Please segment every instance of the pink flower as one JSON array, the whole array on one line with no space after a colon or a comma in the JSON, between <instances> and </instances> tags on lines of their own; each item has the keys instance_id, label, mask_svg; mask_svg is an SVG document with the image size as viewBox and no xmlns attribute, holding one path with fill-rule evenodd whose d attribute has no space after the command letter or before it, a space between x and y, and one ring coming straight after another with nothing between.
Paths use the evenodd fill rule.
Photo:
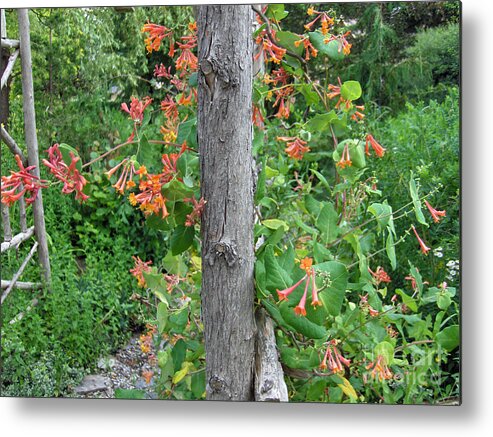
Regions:
<instances>
[{"instance_id":1,"label":"pink flower","mask_svg":"<svg viewBox=\"0 0 493 437\"><path fill-rule=\"evenodd\" d=\"M435 223L437 223L442 219L439 217L445 217L446 215L446 211L439 211L435 209L431 206L427 200L424 200L425 203L432 216Z\"/></svg>"},{"instance_id":2,"label":"pink flower","mask_svg":"<svg viewBox=\"0 0 493 437\"><path fill-rule=\"evenodd\" d=\"M137 124L141 124L143 120L144 114L143 116L144 111L148 105L152 102L152 98L146 97L141 101L135 97L131 97L130 110L126 103L122 103L121 109L129 114L131 119Z\"/></svg>"},{"instance_id":3,"label":"pink flower","mask_svg":"<svg viewBox=\"0 0 493 437\"><path fill-rule=\"evenodd\" d=\"M415 225L411 225L412 228L416 237L417 238L420 245L421 250L424 255L427 255L428 251L432 249L428 248L422 239L421 239L416 230L414 226Z\"/></svg>"}]
</instances>

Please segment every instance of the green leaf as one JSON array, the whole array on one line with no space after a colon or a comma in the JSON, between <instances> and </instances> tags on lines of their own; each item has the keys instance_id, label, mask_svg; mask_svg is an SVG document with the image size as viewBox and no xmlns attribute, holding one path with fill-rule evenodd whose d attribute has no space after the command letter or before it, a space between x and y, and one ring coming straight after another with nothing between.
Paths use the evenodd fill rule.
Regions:
<instances>
[{"instance_id":1,"label":"green leaf","mask_svg":"<svg viewBox=\"0 0 493 437\"><path fill-rule=\"evenodd\" d=\"M262 224L269 229L276 230L280 227L281 227L285 230L283 231L288 231L289 227L285 221L277 219L267 219L262 221Z\"/></svg>"},{"instance_id":2,"label":"green leaf","mask_svg":"<svg viewBox=\"0 0 493 437\"><path fill-rule=\"evenodd\" d=\"M168 273L184 277L188 271L188 268L181 256L174 256L170 249L165 257L162 262L163 267L165 268Z\"/></svg>"},{"instance_id":3,"label":"green leaf","mask_svg":"<svg viewBox=\"0 0 493 437\"><path fill-rule=\"evenodd\" d=\"M336 261L327 261L313 266L316 271L324 272L329 274L328 277L330 284L328 287L319 293L319 297L330 315L335 316L339 315L341 310L347 285L348 273L345 265ZM323 282L317 274L317 285L320 286Z\"/></svg>"},{"instance_id":4,"label":"green leaf","mask_svg":"<svg viewBox=\"0 0 493 437\"><path fill-rule=\"evenodd\" d=\"M446 350L450 352L459 346L459 325L453 325L446 328L440 332L436 336L436 341Z\"/></svg>"},{"instance_id":5,"label":"green leaf","mask_svg":"<svg viewBox=\"0 0 493 437\"><path fill-rule=\"evenodd\" d=\"M289 13L289 12L284 10L284 4L269 4L265 14L268 18L273 19L279 21L286 17Z\"/></svg>"},{"instance_id":6,"label":"green leaf","mask_svg":"<svg viewBox=\"0 0 493 437\"><path fill-rule=\"evenodd\" d=\"M178 128L178 132L176 141L179 145L186 141L188 146L192 148L197 148L197 129L196 131L197 122L196 117L188 120L181 123Z\"/></svg>"},{"instance_id":7,"label":"green leaf","mask_svg":"<svg viewBox=\"0 0 493 437\"><path fill-rule=\"evenodd\" d=\"M383 356L387 365L391 365L393 363L394 359L394 346L390 343L386 341L382 341L384 342L381 342L375 346L374 350L375 358L379 355Z\"/></svg>"},{"instance_id":8,"label":"green leaf","mask_svg":"<svg viewBox=\"0 0 493 437\"><path fill-rule=\"evenodd\" d=\"M407 295L402 289L396 289L395 292L396 294L400 295L404 304L410 308L413 312L417 312L418 311L418 307L416 301L412 297Z\"/></svg>"},{"instance_id":9,"label":"green leaf","mask_svg":"<svg viewBox=\"0 0 493 437\"><path fill-rule=\"evenodd\" d=\"M283 318L277 305L276 305L267 299L261 299L261 303L275 322L276 322L278 326L284 327L284 328L292 331L294 329L290 326L289 326Z\"/></svg>"},{"instance_id":10,"label":"green leaf","mask_svg":"<svg viewBox=\"0 0 493 437\"><path fill-rule=\"evenodd\" d=\"M197 87L198 83L198 74L199 73L195 72L191 74L189 78L189 85L192 87Z\"/></svg>"},{"instance_id":11,"label":"green leaf","mask_svg":"<svg viewBox=\"0 0 493 437\"><path fill-rule=\"evenodd\" d=\"M183 182L178 181L177 179L174 179L162 186L161 192L166 199L171 202L175 202L179 200L183 200L184 199L193 197L194 192L191 188L186 186Z\"/></svg>"},{"instance_id":12,"label":"green leaf","mask_svg":"<svg viewBox=\"0 0 493 437\"><path fill-rule=\"evenodd\" d=\"M191 390L195 398L199 399L203 397L205 393L206 384L205 383L205 371L200 371L202 372L195 373L192 375L191 380Z\"/></svg>"},{"instance_id":13,"label":"green leaf","mask_svg":"<svg viewBox=\"0 0 493 437\"><path fill-rule=\"evenodd\" d=\"M345 99L351 101L357 100L361 97L362 93L361 85L358 81L350 80L351 81L346 81L342 84L341 89L341 96Z\"/></svg>"},{"instance_id":14,"label":"green leaf","mask_svg":"<svg viewBox=\"0 0 493 437\"><path fill-rule=\"evenodd\" d=\"M373 203L368 207L368 211L376 218L378 225L379 230L383 229L383 228L389 224L390 219L392 216L392 209L390 205L379 203Z\"/></svg>"},{"instance_id":15,"label":"green leaf","mask_svg":"<svg viewBox=\"0 0 493 437\"><path fill-rule=\"evenodd\" d=\"M265 193L266 170L266 158L265 155L262 159L261 166L261 170L259 174L258 175L257 186L254 198L256 204L264 197Z\"/></svg>"},{"instance_id":16,"label":"green leaf","mask_svg":"<svg viewBox=\"0 0 493 437\"><path fill-rule=\"evenodd\" d=\"M304 51L304 47L302 43L297 46L293 43L301 39L297 34L287 31L276 31L276 38L279 42L279 45L287 50L302 56Z\"/></svg>"},{"instance_id":17,"label":"green leaf","mask_svg":"<svg viewBox=\"0 0 493 437\"><path fill-rule=\"evenodd\" d=\"M171 237L171 249L172 255L178 255L188 249L192 245L195 231L193 226L186 227L188 226L179 225L175 229Z\"/></svg>"},{"instance_id":18,"label":"green leaf","mask_svg":"<svg viewBox=\"0 0 493 437\"><path fill-rule=\"evenodd\" d=\"M333 158L336 163L340 160L347 143L352 166L347 169L353 168L360 169L366 167L366 160L364 152L364 142L362 141L352 139L348 139L339 143L337 149L333 153Z\"/></svg>"},{"instance_id":19,"label":"green leaf","mask_svg":"<svg viewBox=\"0 0 493 437\"><path fill-rule=\"evenodd\" d=\"M337 224L339 219L339 216L335 210L334 206L331 202L326 202L322 209L317 219L316 223L316 227L320 230L321 234L321 239L322 243L326 245L332 242L336 239L340 232Z\"/></svg>"},{"instance_id":20,"label":"green leaf","mask_svg":"<svg viewBox=\"0 0 493 437\"><path fill-rule=\"evenodd\" d=\"M126 389L119 388L115 389L114 394L116 399L123 399L140 400L145 399L145 393L143 390L131 389Z\"/></svg>"},{"instance_id":21,"label":"green leaf","mask_svg":"<svg viewBox=\"0 0 493 437\"><path fill-rule=\"evenodd\" d=\"M298 332L309 338L316 339L321 339L327 337L327 331L323 327L316 324L307 319L306 317L298 315L295 313L293 308L289 306L287 302L283 301L280 305L280 312L284 320L293 328Z\"/></svg>"},{"instance_id":22,"label":"green leaf","mask_svg":"<svg viewBox=\"0 0 493 437\"><path fill-rule=\"evenodd\" d=\"M175 344L171 352L171 356L173 360L174 366L174 372L178 371L182 368L182 364L185 358L186 354L187 346L184 340L183 339L179 339Z\"/></svg>"},{"instance_id":23,"label":"green leaf","mask_svg":"<svg viewBox=\"0 0 493 437\"><path fill-rule=\"evenodd\" d=\"M322 132L329 129L332 122L333 122L339 118L333 109L329 112L321 114L317 114L308 120L305 126L306 129L313 133Z\"/></svg>"},{"instance_id":24,"label":"green leaf","mask_svg":"<svg viewBox=\"0 0 493 437\"><path fill-rule=\"evenodd\" d=\"M161 301L158 305L157 312L157 321L158 331L160 335L164 332L168 318L168 305L162 302Z\"/></svg>"},{"instance_id":25,"label":"green leaf","mask_svg":"<svg viewBox=\"0 0 493 437\"><path fill-rule=\"evenodd\" d=\"M320 99L318 95L313 89L313 87L309 84L304 84L298 88L300 92L304 97L305 98L305 102L307 106L314 105L318 103Z\"/></svg>"},{"instance_id":26,"label":"green leaf","mask_svg":"<svg viewBox=\"0 0 493 437\"><path fill-rule=\"evenodd\" d=\"M392 271L396 269L396 258L395 245L393 236L392 232L389 232L386 241L386 250L387 256L391 264Z\"/></svg>"},{"instance_id":27,"label":"green leaf","mask_svg":"<svg viewBox=\"0 0 493 437\"><path fill-rule=\"evenodd\" d=\"M329 184L327 180L321 173L314 169L310 168L310 170L319 180L323 186L329 190L331 189Z\"/></svg>"},{"instance_id":28,"label":"green leaf","mask_svg":"<svg viewBox=\"0 0 493 437\"><path fill-rule=\"evenodd\" d=\"M173 384L177 384L182 380L183 380L188 373L193 367L193 364L189 362L184 362L181 369L176 372L173 376L172 380Z\"/></svg>"},{"instance_id":29,"label":"green leaf","mask_svg":"<svg viewBox=\"0 0 493 437\"><path fill-rule=\"evenodd\" d=\"M409 187L410 193L414 208L416 218L418 222L426 226L429 226L422 212L420 199L419 198L418 190L413 175L412 170L410 176Z\"/></svg>"},{"instance_id":30,"label":"green leaf","mask_svg":"<svg viewBox=\"0 0 493 437\"><path fill-rule=\"evenodd\" d=\"M264 261L267 281L266 282L266 286L271 292L277 300L277 296L276 289L282 290L290 287L293 283L291 277L288 272L281 268L274 254L273 247L272 245L268 245L265 250Z\"/></svg>"},{"instance_id":31,"label":"green leaf","mask_svg":"<svg viewBox=\"0 0 493 437\"><path fill-rule=\"evenodd\" d=\"M172 328L177 332L182 332L183 330L186 326L188 322L188 308L186 307L177 311L170 313L168 320Z\"/></svg>"},{"instance_id":32,"label":"green leaf","mask_svg":"<svg viewBox=\"0 0 493 437\"><path fill-rule=\"evenodd\" d=\"M442 310L446 310L450 305L452 301L451 300L450 295L447 293L442 293L444 294L440 294L437 299L437 304L438 308Z\"/></svg>"},{"instance_id":33,"label":"green leaf","mask_svg":"<svg viewBox=\"0 0 493 437\"><path fill-rule=\"evenodd\" d=\"M339 43L339 41L335 40L325 43L326 37L320 32L317 31L313 32L308 33L310 41L315 48L322 54L327 55L331 59L337 61L343 60L345 57L342 48Z\"/></svg>"}]
</instances>

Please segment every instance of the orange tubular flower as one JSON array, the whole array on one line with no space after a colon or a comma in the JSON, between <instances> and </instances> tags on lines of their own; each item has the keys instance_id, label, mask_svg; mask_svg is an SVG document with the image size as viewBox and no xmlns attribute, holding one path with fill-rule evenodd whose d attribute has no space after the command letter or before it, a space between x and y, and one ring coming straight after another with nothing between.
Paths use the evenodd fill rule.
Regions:
<instances>
[{"instance_id":1,"label":"orange tubular flower","mask_svg":"<svg viewBox=\"0 0 493 437\"><path fill-rule=\"evenodd\" d=\"M256 126L263 130L264 127L264 117L263 117L260 109L257 105L253 104L252 111L252 123Z\"/></svg>"},{"instance_id":2,"label":"orange tubular flower","mask_svg":"<svg viewBox=\"0 0 493 437\"><path fill-rule=\"evenodd\" d=\"M137 279L138 286L144 288L146 287L146 282L142 272L151 273L151 267L152 261L148 261L144 262L139 257L131 256L134 260L135 264L133 269L130 269L130 273Z\"/></svg>"},{"instance_id":3,"label":"orange tubular flower","mask_svg":"<svg viewBox=\"0 0 493 437\"><path fill-rule=\"evenodd\" d=\"M276 290L280 301L284 300L288 300L288 296L304 281L308 278L307 277L306 275L302 278L296 283L290 287L286 289L282 290Z\"/></svg>"},{"instance_id":4,"label":"orange tubular flower","mask_svg":"<svg viewBox=\"0 0 493 437\"><path fill-rule=\"evenodd\" d=\"M428 251L432 249L428 248L422 239L421 239L416 230L414 226L415 225L411 225L412 228L416 237L418 240L421 250L424 255L427 255Z\"/></svg>"},{"instance_id":5,"label":"orange tubular flower","mask_svg":"<svg viewBox=\"0 0 493 437\"><path fill-rule=\"evenodd\" d=\"M306 311L305 306L307 295L308 288L309 284L309 280L307 276L304 292L298 304L294 309L295 314L306 316Z\"/></svg>"},{"instance_id":6,"label":"orange tubular flower","mask_svg":"<svg viewBox=\"0 0 493 437\"><path fill-rule=\"evenodd\" d=\"M162 77L166 79L171 79L172 77L171 70L171 66L166 69L166 67L161 63L160 65L156 65L155 67L154 74L155 77Z\"/></svg>"},{"instance_id":7,"label":"orange tubular flower","mask_svg":"<svg viewBox=\"0 0 493 437\"><path fill-rule=\"evenodd\" d=\"M302 259L300 263L300 268L306 272L307 274L311 274L312 269L312 265L313 261L312 258L306 257Z\"/></svg>"},{"instance_id":8,"label":"orange tubular flower","mask_svg":"<svg viewBox=\"0 0 493 437\"><path fill-rule=\"evenodd\" d=\"M382 282L388 283L392 282L390 277L381 266L378 266L375 272L373 272L369 267L368 270L372 275L375 278L377 285L381 283Z\"/></svg>"},{"instance_id":9,"label":"orange tubular flower","mask_svg":"<svg viewBox=\"0 0 493 437\"><path fill-rule=\"evenodd\" d=\"M141 101L133 96L130 104L130 110L126 103L122 103L121 109L129 114L131 119L137 124L141 124L143 120L143 115L144 111L148 105L152 102L152 98L146 97Z\"/></svg>"},{"instance_id":10,"label":"orange tubular flower","mask_svg":"<svg viewBox=\"0 0 493 437\"><path fill-rule=\"evenodd\" d=\"M311 278L312 282L312 300L311 305L314 307L318 306L322 306L322 304L318 298L318 291L316 285L315 277L315 273L312 268Z\"/></svg>"},{"instance_id":11,"label":"orange tubular flower","mask_svg":"<svg viewBox=\"0 0 493 437\"><path fill-rule=\"evenodd\" d=\"M297 137L277 137L277 140L286 142L287 144L285 151L291 158L299 160L303 159L304 154L310 151L311 149L305 145L308 143Z\"/></svg>"},{"instance_id":12,"label":"orange tubular flower","mask_svg":"<svg viewBox=\"0 0 493 437\"><path fill-rule=\"evenodd\" d=\"M373 378L378 377L379 381L392 379L393 375L385 362L385 358L381 355L378 355L376 362L372 362L368 365L366 367L367 370L373 368L371 374Z\"/></svg>"},{"instance_id":13,"label":"orange tubular flower","mask_svg":"<svg viewBox=\"0 0 493 437\"><path fill-rule=\"evenodd\" d=\"M437 223L442 219L439 217L445 217L446 215L446 211L439 211L435 209L431 206L427 200L424 201L424 202L431 214L435 223Z\"/></svg>"},{"instance_id":14,"label":"orange tubular flower","mask_svg":"<svg viewBox=\"0 0 493 437\"><path fill-rule=\"evenodd\" d=\"M343 365L349 368L351 361L343 357L341 353L338 350L336 346L338 341L334 339L329 342L323 359L319 367L324 370L328 368L334 373L339 373L344 372Z\"/></svg>"},{"instance_id":15,"label":"orange tubular flower","mask_svg":"<svg viewBox=\"0 0 493 437\"><path fill-rule=\"evenodd\" d=\"M161 101L161 109L164 113L167 119L169 119L175 121L178 117L179 115L178 106L177 104L172 97L168 96L167 95L163 101Z\"/></svg>"},{"instance_id":16,"label":"orange tubular flower","mask_svg":"<svg viewBox=\"0 0 493 437\"><path fill-rule=\"evenodd\" d=\"M309 39L310 38L306 36L301 38L301 39L294 42L295 47L299 47L302 43L305 49L305 59L307 62L310 58L310 53L312 57L317 57L318 53L318 51L311 43Z\"/></svg>"},{"instance_id":17,"label":"orange tubular flower","mask_svg":"<svg viewBox=\"0 0 493 437\"><path fill-rule=\"evenodd\" d=\"M386 149L381 146L374 138L371 134L367 134L366 138L365 151L366 156L370 156L369 147L370 144L378 158L382 158L384 156Z\"/></svg>"},{"instance_id":18,"label":"orange tubular flower","mask_svg":"<svg viewBox=\"0 0 493 437\"><path fill-rule=\"evenodd\" d=\"M185 226L190 227L194 225L198 220L200 217L202 213L206 203L205 199L201 197L199 201L198 201L193 197L190 199L184 199L184 201L191 201L193 205L193 211L189 214L188 214L186 219Z\"/></svg>"},{"instance_id":19,"label":"orange tubular flower","mask_svg":"<svg viewBox=\"0 0 493 437\"><path fill-rule=\"evenodd\" d=\"M50 171L56 178L64 183L62 190L62 193L69 194L75 191L75 199L83 201L87 200L89 197L82 192L84 187L87 183L87 181L82 175L76 167L77 163L80 159L80 157L74 155L73 152L69 152L71 162L68 166L64 161L58 144L55 144L48 149L49 160L43 159L42 163L50 169Z\"/></svg>"},{"instance_id":20,"label":"orange tubular flower","mask_svg":"<svg viewBox=\"0 0 493 437\"><path fill-rule=\"evenodd\" d=\"M42 180L30 173L35 167L35 166L24 167L21 159L18 154L14 156L19 169L17 172L11 171L11 176L2 176L1 181L1 202L9 206L13 205L17 201L27 192L31 193L31 196L25 199L26 203L29 204L34 202L37 196L39 189L48 187L47 186L48 181Z\"/></svg>"},{"instance_id":21,"label":"orange tubular flower","mask_svg":"<svg viewBox=\"0 0 493 437\"><path fill-rule=\"evenodd\" d=\"M344 147L343 152L340 159L337 163L336 166L337 166L342 169L346 167L347 166L352 166L352 162L350 158L349 150L349 146L347 142Z\"/></svg>"},{"instance_id":22,"label":"orange tubular flower","mask_svg":"<svg viewBox=\"0 0 493 437\"><path fill-rule=\"evenodd\" d=\"M149 22L145 24L141 30L141 33L148 33L149 37L145 39L145 44L148 52L152 54L152 51L158 51L160 47L161 41L165 38L170 38L170 44L172 47L172 42L171 37L173 32L169 29L164 26L153 24Z\"/></svg>"},{"instance_id":23,"label":"orange tubular flower","mask_svg":"<svg viewBox=\"0 0 493 437\"><path fill-rule=\"evenodd\" d=\"M316 22L320 19L321 21L321 33L326 36L329 32L330 28L334 23L334 19L329 16L327 12L320 12L315 10L311 6L307 11L308 16L317 15L316 18L309 23L303 26L306 30L310 30Z\"/></svg>"}]
</instances>

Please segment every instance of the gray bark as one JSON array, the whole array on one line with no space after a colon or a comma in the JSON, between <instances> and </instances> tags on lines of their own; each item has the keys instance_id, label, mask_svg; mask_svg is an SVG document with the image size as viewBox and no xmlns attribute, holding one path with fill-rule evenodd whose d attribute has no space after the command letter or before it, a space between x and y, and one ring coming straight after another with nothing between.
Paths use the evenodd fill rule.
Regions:
<instances>
[{"instance_id":1,"label":"gray bark","mask_svg":"<svg viewBox=\"0 0 493 437\"><path fill-rule=\"evenodd\" d=\"M2 203L0 204L1 208L2 227L3 229L3 240L6 242L10 242L12 239L12 231L10 221L10 211L8 206Z\"/></svg>"},{"instance_id":2,"label":"gray bark","mask_svg":"<svg viewBox=\"0 0 493 437\"><path fill-rule=\"evenodd\" d=\"M253 231L253 189L251 144L252 140L251 114L252 100L252 53L253 45L251 28L252 13L249 5L203 5L196 8L199 38L198 133L201 172L201 185L202 195L207 202L202 218L202 313L205 332L207 399L240 401L253 400L255 339L253 270L254 264Z\"/></svg>"},{"instance_id":3,"label":"gray bark","mask_svg":"<svg viewBox=\"0 0 493 437\"><path fill-rule=\"evenodd\" d=\"M255 401L288 402L288 393L283 371L279 358L274 331L274 324L263 308L258 308L256 315L257 332L256 347L256 365L255 388Z\"/></svg>"},{"instance_id":4,"label":"gray bark","mask_svg":"<svg viewBox=\"0 0 493 437\"><path fill-rule=\"evenodd\" d=\"M36 176L40 177L39 165L38 146L36 130L36 122L34 104L34 96L32 72L32 65L30 43L30 29L28 13L28 9L19 9L18 14L22 76L23 108L24 113L25 137L27 148L29 165L37 166L33 172ZM51 273L44 215L42 196L42 190L39 190L37 197L33 204L33 214L36 238L39 244L38 254L45 281L49 284Z\"/></svg>"}]
</instances>

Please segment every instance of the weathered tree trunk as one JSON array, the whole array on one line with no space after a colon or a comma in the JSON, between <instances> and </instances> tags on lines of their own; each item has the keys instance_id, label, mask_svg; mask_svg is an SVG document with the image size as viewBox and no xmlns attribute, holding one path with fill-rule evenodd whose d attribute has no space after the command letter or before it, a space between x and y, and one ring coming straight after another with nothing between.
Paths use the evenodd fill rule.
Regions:
<instances>
[{"instance_id":1,"label":"weathered tree trunk","mask_svg":"<svg viewBox=\"0 0 493 437\"><path fill-rule=\"evenodd\" d=\"M197 7L197 17L199 44L198 133L201 171L201 185L202 195L207 202L202 218L202 310L205 332L207 400L253 400L255 350L254 293L253 271L254 267L253 220L252 135L251 117L252 101L252 11L249 5L206 5Z\"/></svg>"}]
</instances>

